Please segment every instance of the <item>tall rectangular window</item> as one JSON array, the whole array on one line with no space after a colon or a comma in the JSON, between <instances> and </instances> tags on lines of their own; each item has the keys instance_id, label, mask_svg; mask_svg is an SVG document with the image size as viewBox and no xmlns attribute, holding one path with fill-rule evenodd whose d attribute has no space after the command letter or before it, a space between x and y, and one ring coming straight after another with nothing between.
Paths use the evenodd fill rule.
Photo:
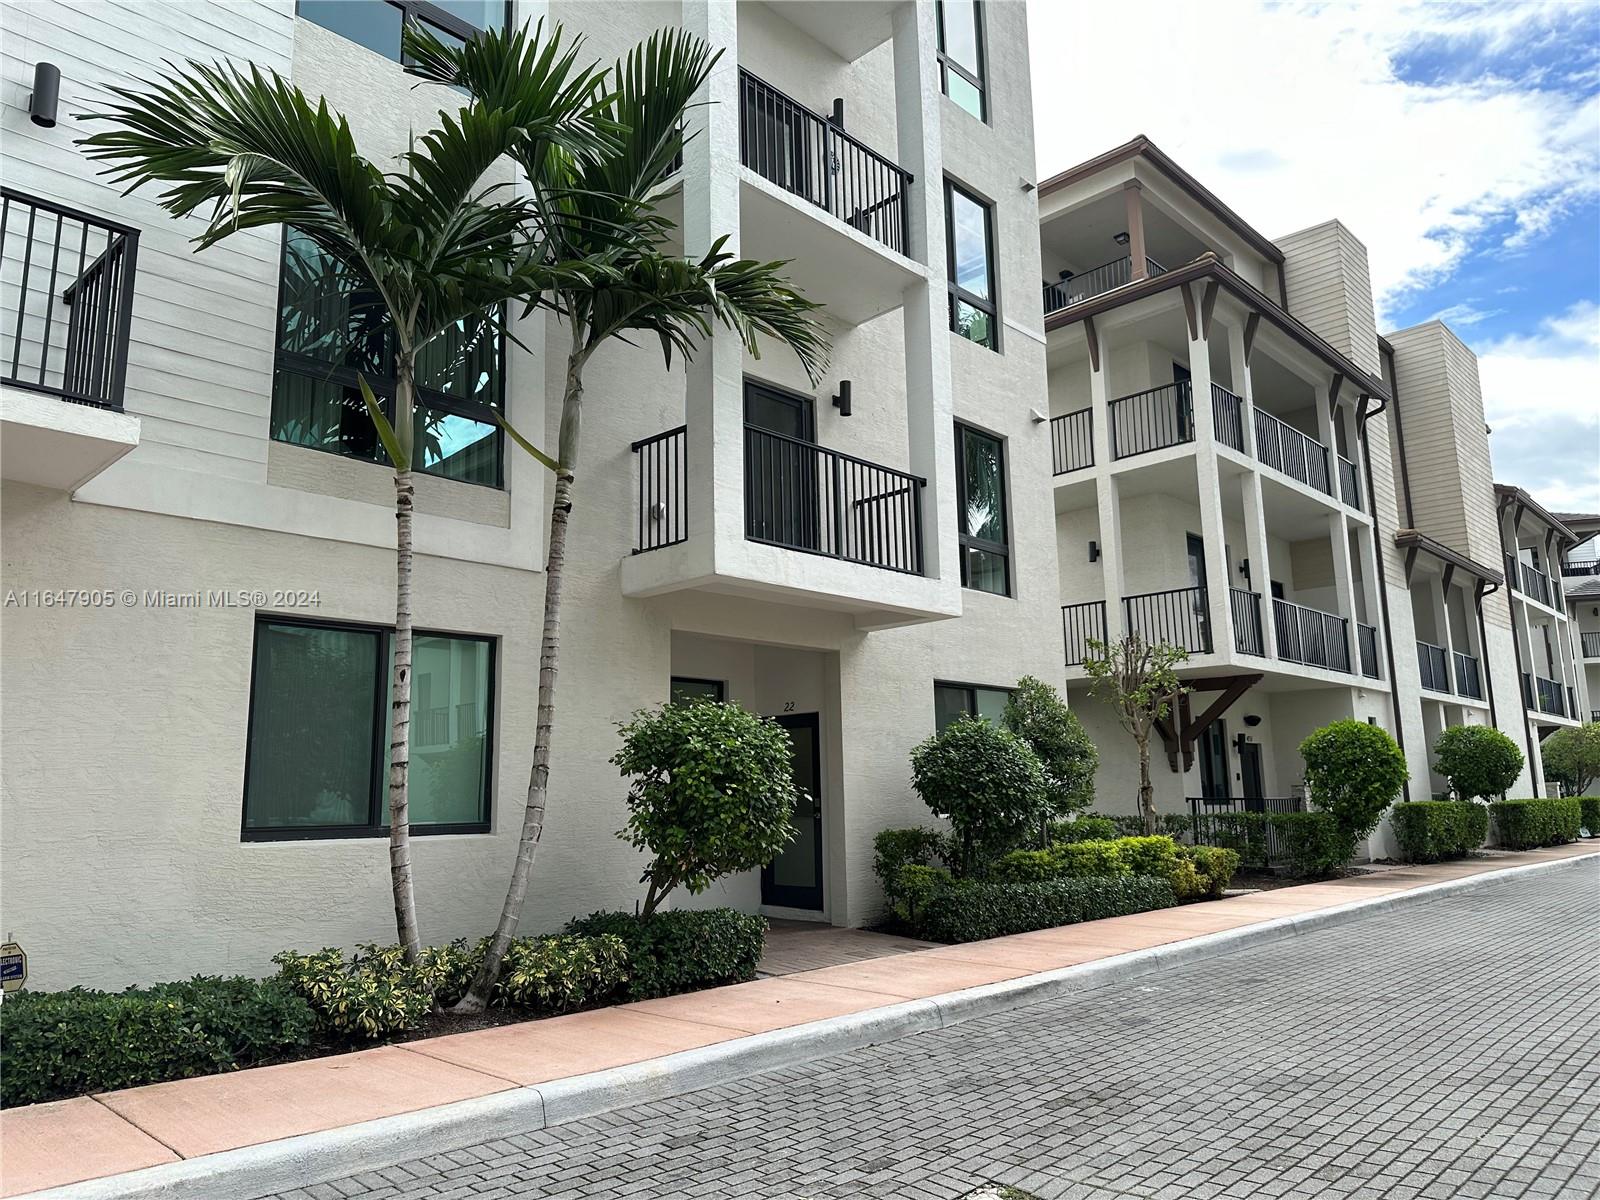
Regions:
<instances>
[{"instance_id":1,"label":"tall rectangular window","mask_svg":"<svg viewBox=\"0 0 1600 1200\"><path fill-rule=\"evenodd\" d=\"M979 120L987 120L985 86L983 20L981 0L937 0L938 48L942 91L954 102Z\"/></svg>"},{"instance_id":2,"label":"tall rectangular window","mask_svg":"<svg viewBox=\"0 0 1600 1200\"><path fill-rule=\"evenodd\" d=\"M246 840L387 835L389 732L392 668L392 631L381 627L325 624L263 616L256 624L245 779L243 835ZM475 832L488 830L492 743L493 643L485 638L419 633L414 635L409 792L411 820L418 832Z\"/></svg>"},{"instance_id":3,"label":"tall rectangular window","mask_svg":"<svg viewBox=\"0 0 1600 1200\"><path fill-rule=\"evenodd\" d=\"M1009 549L1004 445L999 439L958 423L956 429L957 498L959 525L961 583L966 588L1010 596Z\"/></svg>"},{"instance_id":4,"label":"tall rectangular window","mask_svg":"<svg viewBox=\"0 0 1600 1200\"><path fill-rule=\"evenodd\" d=\"M274 439L373 462L387 462L358 387L363 376L394 419L394 347L388 315L378 296L327 255L306 235L292 227L285 230L270 436ZM504 380L503 338L493 321L473 317L428 342L417 357L414 431L418 470L441 477L494 487L502 486L502 431L492 415L502 407Z\"/></svg>"},{"instance_id":5,"label":"tall rectangular window","mask_svg":"<svg viewBox=\"0 0 1600 1200\"><path fill-rule=\"evenodd\" d=\"M970 716L999 725L1011 693L1010 689L941 682L934 684L936 730L941 731L963 716Z\"/></svg>"},{"instance_id":6,"label":"tall rectangular window","mask_svg":"<svg viewBox=\"0 0 1600 1200\"><path fill-rule=\"evenodd\" d=\"M996 296L991 207L947 179L945 189L950 329L966 339L999 350L999 322Z\"/></svg>"},{"instance_id":7,"label":"tall rectangular window","mask_svg":"<svg viewBox=\"0 0 1600 1200\"><path fill-rule=\"evenodd\" d=\"M402 61L402 27L408 23L422 23L444 43L463 43L478 31L505 27L508 21L508 0L297 0L298 15L397 62Z\"/></svg>"}]
</instances>

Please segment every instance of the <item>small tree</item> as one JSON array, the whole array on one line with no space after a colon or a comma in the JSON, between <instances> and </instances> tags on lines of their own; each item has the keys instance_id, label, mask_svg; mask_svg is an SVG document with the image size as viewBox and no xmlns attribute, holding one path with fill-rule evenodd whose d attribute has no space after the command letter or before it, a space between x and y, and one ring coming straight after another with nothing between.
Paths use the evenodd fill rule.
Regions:
<instances>
[{"instance_id":1,"label":"small tree","mask_svg":"<svg viewBox=\"0 0 1600 1200\"><path fill-rule=\"evenodd\" d=\"M1579 796L1587 794L1590 785L1600 779L1600 722L1590 722L1579 727L1558 729L1542 743L1541 754L1546 773L1560 780L1571 795Z\"/></svg>"},{"instance_id":2,"label":"small tree","mask_svg":"<svg viewBox=\"0 0 1600 1200\"><path fill-rule=\"evenodd\" d=\"M1002 719L1003 726L1026 741L1039 759L1046 776L1046 808L1041 825L1041 844L1048 843L1048 822L1053 819L1066 819L1088 808L1094 800L1093 782L1098 763L1098 751L1075 714L1071 712L1054 687L1034 677L1025 675L1018 683L1007 703Z\"/></svg>"},{"instance_id":3,"label":"small tree","mask_svg":"<svg viewBox=\"0 0 1600 1200\"><path fill-rule=\"evenodd\" d=\"M950 821L958 842L961 874L972 874L980 863L1017 846L1042 816L1048 802L1045 770L1026 741L1004 728L965 716L912 749L911 759L913 788L932 812Z\"/></svg>"},{"instance_id":4,"label":"small tree","mask_svg":"<svg viewBox=\"0 0 1600 1200\"><path fill-rule=\"evenodd\" d=\"M812 800L794 784L790 738L781 725L734 704L699 698L687 703L670 703L655 711L640 711L619 728L624 745L610 760L632 779L627 801L631 817L617 836L653 855L640 881L649 884L642 913L651 915L671 891L680 886L698 895L720 876L761 866L773 859L793 837L792 810Z\"/></svg>"},{"instance_id":5,"label":"small tree","mask_svg":"<svg viewBox=\"0 0 1600 1200\"><path fill-rule=\"evenodd\" d=\"M1345 862L1353 855L1356 844L1373 831L1386 808L1397 797L1409 776L1403 753L1392 736L1382 728L1354 719L1343 719L1315 731L1301 743L1300 750L1305 766L1305 782L1312 802L1335 818L1345 849Z\"/></svg>"},{"instance_id":6,"label":"small tree","mask_svg":"<svg viewBox=\"0 0 1600 1200\"><path fill-rule=\"evenodd\" d=\"M1434 745L1435 769L1448 780L1459 798L1468 800L1501 796L1515 784L1524 764L1524 756L1511 738L1492 726L1457 726L1443 730Z\"/></svg>"},{"instance_id":7,"label":"small tree","mask_svg":"<svg viewBox=\"0 0 1600 1200\"><path fill-rule=\"evenodd\" d=\"M1176 666L1188 658L1188 650L1168 644L1147 642L1135 633L1110 644L1090 638L1084 667L1091 680L1091 694L1112 706L1120 725L1134 738L1138 750L1140 769L1138 804L1146 835L1158 833L1150 768L1150 738L1158 721L1164 720L1186 689L1176 674Z\"/></svg>"}]
</instances>

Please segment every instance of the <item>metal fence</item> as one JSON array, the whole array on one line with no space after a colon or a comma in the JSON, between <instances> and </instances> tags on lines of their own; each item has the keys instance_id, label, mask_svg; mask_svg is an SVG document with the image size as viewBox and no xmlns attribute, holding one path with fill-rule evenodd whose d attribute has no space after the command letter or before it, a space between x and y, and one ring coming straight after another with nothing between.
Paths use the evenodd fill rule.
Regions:
<instances>
[{"instance_id":1,"label":"metal fence","mask_svg":"<svg viewBox=\"0 0 1600 1200\"><path fill-rule=\"evenodd\" d=\"M1072 605L1062 606L1063 638L1065 653L1065 666L1081 665L1089 656L1090 650L1088 643L1092 640L1103 644L1107 642L1106 606L1104 601L1093 601Z\"/></svg>"},{"instance_id":2,"label":"metal fence","mask_svg":"<svg viewBox=\"0 0 1600 1200\"><path fill-rule=\"evenodd\" d=\"M1258 458L1263 464L1327 494L1332 495L1329 472L1329 452L1326 446L1259 408L1253 412Z\"/></svg>"},{"instance_id":3,"label":"metal fence","mask_svg":"<svg viewBox=\"0 0 1600 1200\"><path fill-rule=\"evenodd\" d=\"M1212 384L1213 420L1215 436L1219 442L1243 453L1245 449L1242 399L1227 389L1217 384Z\"/></svg>"},{"instance_id":4,"label":"metal fence","mask_svg":"<svg viewBox=\"0 0 1600 1200\"><path fill-rule=\"evenodd\" d=\"M679 427L633 443L631 447L636 459L637 493L635 554L683 542L688 537L687 514L687 449L686 426Z\"/></svg>"},{"instance_id":5,"label":"metal fence","mask_svg":"<svg viewBox=\"0 0 1600 1200\"><path fill-rule=\"evenodd\" d=\"M1164 643L1181 647L1192 653L1209 653L1213 650L1206 587L1191 587L1129 596L1123 599L1125 629L1150 644Z\"/></svg>"},{"instance_id":6,"label":"metal fence","mask_svg":"<svg viewBox=\"0 0 1600 1200\"><path fill-rule=\"evenodd\" d=\"M1346 672L1351 670L1347 625L1345 618L1274 597L1273 606L1279 657L1288 661Z\"/></svg>"},{"instance_id":7,"label":"metal fence","mask_svg":"<svg viewBox=\"0 0 1600 1200\"><path fill-rule=\"evenodd\" d=\"M1128 284L1133 280L1131 256L1124 256L1083 272L1072 274L1068 278L1043 285L1043 310L1048 314ZM1146 277L1154 277L1165 273L1166 269L1154 260L1146 257Z\"/></svg>"},{"instance_id":8,"label":"metal fence","mask_svg":"<svg viewBox=\"0 0 1600 1200\"><path fill-rule=\"evenodd\" d=\"M1230 587L1229 600L1237 650L1241 653L1264 657L1265 651L1260 601L1261 595L1252 591Z\"/></svg>"},{"instance_id":9,"label":"metal fence","mask_svg":"<svg viewBox=\"0 0 1600 1200\"><path fill-rule=\"evenodd\" d=\"M1108 404L1112 457L1116 459L1194 441L1194 431L1191 385L1187 380L1114 399Z\"/></svg>"},{"instance_id":10,"label":"metal fence","mask_svg":"<svg viewBox=\"0 0 1600 1200\"><path fill-rule=\"evenodd\" d=\"M1092 409L1085 409L1053 418L1050 423L1052 448L1053 473L1058 475L1090 467L1094 464Z\"/></svg>"}]
</instances>

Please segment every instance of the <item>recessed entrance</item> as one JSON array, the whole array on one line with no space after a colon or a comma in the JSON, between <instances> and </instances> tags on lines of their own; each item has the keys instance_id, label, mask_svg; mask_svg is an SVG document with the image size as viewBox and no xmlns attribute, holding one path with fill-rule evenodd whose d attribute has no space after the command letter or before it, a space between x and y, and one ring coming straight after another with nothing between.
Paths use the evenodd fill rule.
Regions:
<instances>
[{"instance_id":1,"label":"recessed entrance","mask_svg":"<svg viewBox=\"0 0 1600 1200\"><path fill-rule=\"evenodd\" d=\"M791 741L795 784L803 794L791 814L795 837L773 862L761 870L761 902L769 906L821 911L823 907L823 857L820 733L819 713L782 714L775 719L788 731Z\"/></svg>"}]
</instances>

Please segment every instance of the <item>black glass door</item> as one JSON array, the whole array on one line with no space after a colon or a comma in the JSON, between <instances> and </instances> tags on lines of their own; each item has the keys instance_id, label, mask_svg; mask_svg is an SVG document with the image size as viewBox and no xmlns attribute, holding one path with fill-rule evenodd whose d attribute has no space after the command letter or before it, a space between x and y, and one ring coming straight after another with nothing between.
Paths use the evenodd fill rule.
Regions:
<instances>
[{"instance_id":1,"label":"black glass door","mask_svg":"<svg viewBox=\"0 0 1600 1200\"><path fill-rule=\"evenodd\" d=\"M1261 753L1261 746L1257 743L1245 741L1241 739L1238 745L1243 800L1245 810L1259 812L1265 809Z\"/></svg>"},{"instance_id":2,"label":"black glass door","mask_svg":"<svg viewBox=\"0 0 1600 1200\"><path fill-rule=\"evenodd\" d=\"M1192 590L1191 603L1196 628L1200 634L1200 643L1208 653L1212 647L1209 619L1206 567L1203 538L1193 534L1187 534L1186 541L1189 581Z\"/></svg>"},{"instance_id":3,"label":"black glass door","mask_svg":"<svg viewBox=\"0 0 1600 1200\"><path fill-rule=\"evenodd\" d=\"M1200 739L1200 770L1202 798L1208 800L1226 800L1231 794L1228 766L1225 722L1217 720L1204 730Z\"/></svg>"},{"instance_id":4,"label":"black glass door","mask_svg":"<svg viewBox=\"0 0 1600 1200\"><path fill-rule=\"evenodd\" d=\"M823 909L822 852L822 803L820 789L820 759L819 714L786 714L775 718L790 734L794 780L802 795L790 816L797 835L772 862L762 869L761 881L762 904L816 911Z\"/></svg>"},{"instance_id":5,"label":"black glass door","mask_svg":"<svg viewBox=\"0 0 1600 1200\"><path fill-rule=\"evenodd\" d=\"M819 480L819 454L815 444L815 416L812 398L747 380L744 397L746 432L746 496L747 536L755 540L812 552L822 550Z\"/></svg>"}]
</instances>

